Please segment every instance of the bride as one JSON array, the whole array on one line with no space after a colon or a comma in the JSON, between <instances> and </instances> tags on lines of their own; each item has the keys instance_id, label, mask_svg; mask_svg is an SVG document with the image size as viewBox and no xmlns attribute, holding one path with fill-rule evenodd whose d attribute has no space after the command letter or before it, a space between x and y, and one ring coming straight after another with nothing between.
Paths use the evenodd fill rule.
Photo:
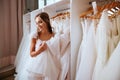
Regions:
<instances>
[{"instance_id":1,"label":"bride","mask_svg":"<svg viewBox=\"0 0 120 80\"><path fill-rule=\"evenodd\" d=\"M25 69L20 72L16 77L16 80L59 80L61 69L60 57L61 57L63 51L61 50L64 50L70 42L70 36L69 29L67 29L65 33L60 35L58 34L54 34L52 30L52 28L50 22L49 15L45 12L43 12L41 13L37 15L36 14L35 20L37 27L37 32L32 34L31 38L30 53L30 57L31 55L30 59L28 59L26 64L25 65Z\"/></svg>"}]
</instances>

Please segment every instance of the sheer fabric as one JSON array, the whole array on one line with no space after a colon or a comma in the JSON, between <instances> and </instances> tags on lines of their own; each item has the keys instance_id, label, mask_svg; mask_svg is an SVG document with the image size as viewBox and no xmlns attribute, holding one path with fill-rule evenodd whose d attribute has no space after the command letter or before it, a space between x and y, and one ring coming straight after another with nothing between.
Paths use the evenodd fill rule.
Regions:
<instances>
[{"instance_id":1,"label":"sheer fabric","mask_svg":"<svg viewBox=\"0 0 120 80\"><path fill-rule=\"evenodd\" d=\"M81 56L80 60L81 58L80 63L78 68L76 80L91 80L92 78L92 76L93 72L96 59L96 55L95 44L95 27L94 22L93 20L87 34L85 43L84 44L84 48L83 46L82 50L80 58Z\"/></svg>"},{"instance_id":2,"label":"sheer fabric","mask_svg":"<svg viewBox=\"0 0 120 80\"><path fill-rule=\"evenodd\" d=\"M28 59L27 56L28 58L30 51L29 53L30 49L30 21L29 23L30 19L30 13L26 13L28 14L23 15L23 36L20 44L19 47L15 60L15 63L14 64L16 68L16 72L17 72L21 71L25 64L26 64L26 60Z\"/></svg>"},{"instance_id":3,"label":"sheer fabric","mask_svg":"<svg viewBox=\"0 0 120 80\"><path fill-rule=\"evenodd\" d=\"M65 52L59 47L63 47L65 49L68 44L69 44L70 40L69 35L69 31L66 32L66 33L62 35L57 35L56 33L56 36L51 38L50 40L46 41L47 45L48 45L48 49L47 50L43 52L39 55L33 58L29 57L28 60L27 60L25 65L21 72L20 71L16 77L16 80L29 80L30 78L34 80L34 79L37 80L41 79L46 80L58 80L60 75L61 67L61 61L60 63L61 56L61 52ZM38 39L36 45L36 50L37 50L39 46L42 41ZM37 33L35 33L33 37L35 38L36 34ZM32 76L29 75L33 74L32 75ZM30 74L28 73L31 72ZM37 74L38 76L35 75Z\"/></svg>"},{"instance_id":4,"label":"sheer fabric","mask_svg":"<svg viewBox=\"0 0 120 80\"><path fill-rule=\"evenodd\" d=\"M119 50L120 52L120 44L119 40L120 41L118 36L120 35L118 35L116 36L114 32L114 30L117 30L114 28L118 28L113 24L112 24L108 18L107 11L108 10L104 10L104 13L103 11L102 16L100 20L100 23L99 23L96 35L97 39L96 37L97 41L96 39L97 49L97 59L95 68L94 73L93 80L120 80L119 73L120 75L120 65L119 61L120 57Z\"/></svg>"},{"instance_id":5,"label":"sheer fabric","mask_svg":"<svg viewBox=\"0 0 120 80\"><path fill-rule=\"evenodd\" d=\"M109 19L108 16L107 10L104 10L102 13L102 15L99 21L99 23L97 23L97 19L92 21L91 19L91 25L86 26L87 22L86 23L85 20L83 20L81 21L83 30L83 39L80 46L78 55L77 64L76 76L76 80L120 80L119 73L120 75L120 62L119 64L120 54L119 55L120 47L120 16L115 17L117 18ZM87 21L87 18L86 20Z\"/></svg>"}]
</instances>

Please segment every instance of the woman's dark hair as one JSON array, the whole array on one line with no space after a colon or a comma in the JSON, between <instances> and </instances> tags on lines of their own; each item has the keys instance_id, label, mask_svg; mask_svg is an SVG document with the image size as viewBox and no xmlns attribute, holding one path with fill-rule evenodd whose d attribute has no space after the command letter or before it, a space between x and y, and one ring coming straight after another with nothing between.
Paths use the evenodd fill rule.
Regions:
<instances>
[{"instance_id":1,"label":"woman's dark hair","mask_svg":"<svg viewBox=\"0 0 120 80\"><path fill-rule=\"evenodd\" d=\"M36 17L40 17L47 25L48 30L51 34L52 32L53 34L52 29L50 22L49 16L46 12L42 12L38 14L37 14L35 18L36 20Z\"/></svg>"}]
</instances>

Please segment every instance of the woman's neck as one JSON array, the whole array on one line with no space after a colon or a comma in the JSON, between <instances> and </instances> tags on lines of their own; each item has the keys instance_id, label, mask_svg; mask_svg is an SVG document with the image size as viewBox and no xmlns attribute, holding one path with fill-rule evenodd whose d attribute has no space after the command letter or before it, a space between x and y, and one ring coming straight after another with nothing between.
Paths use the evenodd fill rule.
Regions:
<instances>
[{"instance_id":1,"label":"woman's neck","mask_svg":"<svg viewBox=\"0 0 120 80\"><path fill-rule=\"evenodd\" d=\"M47 33L40 33L39 38L40 40L45 41L52 39L50 38L53 37L53 33L45 32Z\"/></svg>"}]
</instances>

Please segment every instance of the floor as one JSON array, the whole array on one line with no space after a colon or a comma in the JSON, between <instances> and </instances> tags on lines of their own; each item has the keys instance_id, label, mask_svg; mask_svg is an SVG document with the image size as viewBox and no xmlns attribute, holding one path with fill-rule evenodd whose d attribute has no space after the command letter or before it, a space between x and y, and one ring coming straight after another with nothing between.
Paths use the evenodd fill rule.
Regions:
<instances>
[{"instance_id":1,"label":"floor","mask_svg":"<svg viewBox=\"0 0 120 80\"><path fill-rule=\"evenodd\" d=\"M2 68L0 68L0 80L14 80L15 69L14 65L10 65Z\"/></svg>"}]
</instances>

